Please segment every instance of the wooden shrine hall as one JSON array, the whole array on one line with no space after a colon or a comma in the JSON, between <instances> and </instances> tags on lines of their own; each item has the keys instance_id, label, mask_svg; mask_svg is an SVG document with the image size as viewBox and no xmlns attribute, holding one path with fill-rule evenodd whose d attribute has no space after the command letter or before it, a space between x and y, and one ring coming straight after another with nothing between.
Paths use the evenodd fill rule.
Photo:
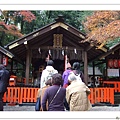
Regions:
<instances>
[{"instance_id":1,"label":"wooden shrine hall","mask_svg":"<svg viewBox=\"0 0 120 120\"><path fill-rule=\"evenodd\" d=\"M82 64L84 68L83 67L84 76L86 84L87 84L88 70L88 62L94 61L97 58L108 50L107 47L103 46L101 47L99 43L91 44L93 43L86 42L82 42L86 39L86 35L80 31L70 25L66 23L65 22L62 16L58 16L58 17L54 22L39 29L23 37L12 42L5 46L5 48L13 54L25 67L25 72L26 84L28 84L29 80L29 75L31 70L31 66L32 66L32 70L36 70L39 71L41 65L44 64L45 59L49 56L54 62L56 66L54 67L60 71L64 71L65 55L66 57L66 54L69 59L70 63L73 63L74 61L78 61Z\"/></svg>"}]
</instances>

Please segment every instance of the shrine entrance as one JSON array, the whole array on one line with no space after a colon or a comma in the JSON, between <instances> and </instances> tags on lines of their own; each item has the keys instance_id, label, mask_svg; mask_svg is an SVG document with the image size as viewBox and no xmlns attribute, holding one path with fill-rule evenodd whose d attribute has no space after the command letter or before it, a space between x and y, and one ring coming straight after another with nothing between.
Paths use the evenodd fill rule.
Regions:
<instances>
[{"instance_id":1,"label":"shrine entrance","mask_svg":"<svg viewBox=\"0 0 120 120\"><path fill-rule=\"evenodd\" d=\"M83 67L83 71L85 80L86 85L87 84L88 74L88 62L89 62L95 59L105 52L106 52L106 48L103 46L98 49L97 49L99 45L94 45L88 42L81 42L86 39L86 35L83 33L65 22L62 16L58 16L58 18L54 22L27 35L7 45L6 44L6 49L7 49L15 55L23 65L25 70L25 80L26 78L25 84L29 84L29 77L30 79L31 75L34 80L37 72L37 77L46 65L46 59L51 59L55 62L55 67L59 72L63 72L65 69L65 65L68 57L69 59L71 64L75 61L76 61L80 62Z\"/></svg>"}]
</instances>

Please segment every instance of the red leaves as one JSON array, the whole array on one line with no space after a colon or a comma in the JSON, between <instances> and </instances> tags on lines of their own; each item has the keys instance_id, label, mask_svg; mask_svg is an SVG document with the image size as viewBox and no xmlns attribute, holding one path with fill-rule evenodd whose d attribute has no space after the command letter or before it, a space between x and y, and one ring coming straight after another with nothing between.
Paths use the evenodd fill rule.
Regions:
<instances>
[{"instance_id":1,"label":"red leaves","mask_svg":"<svg viewBox=\"0 0 120 120\"><path fill-rule=\"evenodd\" d=\"M0 21L0 28L2 28L8 30L9 28L7 27L9 26L4 23L6 22Z\"/></svg>"},{"instance_id":2,"label":"red leaves","mask_svg":"<svg viewBox=\"0 0 120 120\"><path fill-rule=\"evenodd\" d=\"M120 19L119 21L120 12L118 11L97 11L91 16L87 17L87 21L84 24L85 28L88 33L88 39L85 40L87 41L91 41L91 40L98 43L102 43L106 41L106 42L110 40L113 40L115 38L120 37Z\"/></svg>"},{"instance_id":3,"label":"red leaves","mask_svg":"<svg viewBox=\"0 0 120 120\"><path fill-rule=\"evenodd\" d=\"M20 11L20 13L23 17L23 20L28 22L32 22L31 21L36 19L37 18L33 15L35 14L33 14L29 11Z\"/></svg>"},{"instance_id":4,"label":"red leaves","mask_svg":"<svg viewBox=\"0 0 120 120\"><path fill-rule=\"evenodd\" d=\"M8 34L12 34L13 36L22 37L23 36L15 25L8 25L3 22L0 21L0 31L3 31Z\"/></svg>"},{"instance_id":5,"label":"red leaves","mask_svg":"<svg viewBox=\"0 0 120 120\"><path fill-rule=\"evenodd\" d=\"M22 22L22 20L25 21L26 21L30 23L31 22L33 22L31 21L36 19L36 18L32 12L25 10L27 11L3 11L3 13L7 21L6 21L7 24L4 23L6 22L2 22L0 20L0 31L3 31L7 34L13 34L11 35L19 37L23 36L15 25L11 25L14 24L16 19L20 19L17 17L20 17Z\"/></svg>"}]
</instances>

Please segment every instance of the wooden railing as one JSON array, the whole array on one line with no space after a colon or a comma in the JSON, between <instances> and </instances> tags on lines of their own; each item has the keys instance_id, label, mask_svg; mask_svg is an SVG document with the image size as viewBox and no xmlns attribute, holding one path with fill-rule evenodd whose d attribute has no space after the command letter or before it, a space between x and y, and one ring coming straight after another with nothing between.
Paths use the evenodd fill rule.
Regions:
<instances>
[{"instance_id":1,"label":"wooden railing","mask_svg":"<svg viewBox=\"0 0 120 120\"><path fill-rule=\"evenodd\" d=\"M20 87L22 88L18 87L8 87L8 90L4 95L3 101L6 102L10 103L11 102L15 102L19 104L26 103L34 103L36 102L36 98L37 92L39 88L34 88ZM98 102L108 102L112 104L114 104L114 88L90 88L91 92L91 94L87 97L89 98L91 103L94 104Z\"/></svg>"},{"instance_id":2,"label":"wooden railing","mask_svg":"<svg viewBox=\"0 0 120 120\"><path fill-rule=\"evenodd\" d=\"M8 87L7 90L6 94L5 92L3 99L3 102L7 102L12 103L13 102L20 103L20 99L21 89L20 87Z\"/></svg>"},{"instance_id":3,"label":"wooden railing","mask_svg":"<svg viewBox=\"0 0 120 120\"><path fill-rule=\"evenodd\" d=\"M91 103L94 104L98 102L108 102L112 104L114 104L114 88L90 88L91 92L91 93L88 97Z\"/></svg>"},{"instance_id":4,"label":"wooden railing","mask_svg":"<svg viewBox=\"0 0 120 120\"><path fill-rule=\"evenodd\" d=\"M24 102L34 102L32 103L36 102L36 98L37 92L39 88L21 88L20 99L20 104L22 104Z\"/></svg>"},{"instance_id":5,"label":"wooden railing","mask_svg":"<svg viewBox=\"0 0 120 120\"><path fill-rule=\"evenodd\" d=\"M115 92L120 92L120 81L103 81L103 87L108 87L106 88L110 87L113 87Z\"/></svg>"}]
</instances>

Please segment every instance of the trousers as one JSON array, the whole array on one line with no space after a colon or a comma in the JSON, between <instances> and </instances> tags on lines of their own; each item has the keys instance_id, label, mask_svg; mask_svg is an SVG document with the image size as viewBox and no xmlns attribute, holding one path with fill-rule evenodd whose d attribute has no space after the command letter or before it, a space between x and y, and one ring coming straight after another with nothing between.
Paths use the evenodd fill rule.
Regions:
<instances>
[{"instance_id":1,"label":"trousers","mask_svg":"<svg viewBox=\"0 0 120 120\"><path fill-rule=\"evenodd\" d=\"M0 93L0 111L3 111L3 99L4 93Z\"/></svg>"},{"instance_id":2,"label":"trousers","mask_svg":"<svg viewBox=\"0 0 120 120\"><path fill-rule=\"evenodd\" d=\"M69 111L70 110L69 105L66 100L66 97L64 100L64 107L67 108L65 109Z\"/></svg>"}]
</instances>

